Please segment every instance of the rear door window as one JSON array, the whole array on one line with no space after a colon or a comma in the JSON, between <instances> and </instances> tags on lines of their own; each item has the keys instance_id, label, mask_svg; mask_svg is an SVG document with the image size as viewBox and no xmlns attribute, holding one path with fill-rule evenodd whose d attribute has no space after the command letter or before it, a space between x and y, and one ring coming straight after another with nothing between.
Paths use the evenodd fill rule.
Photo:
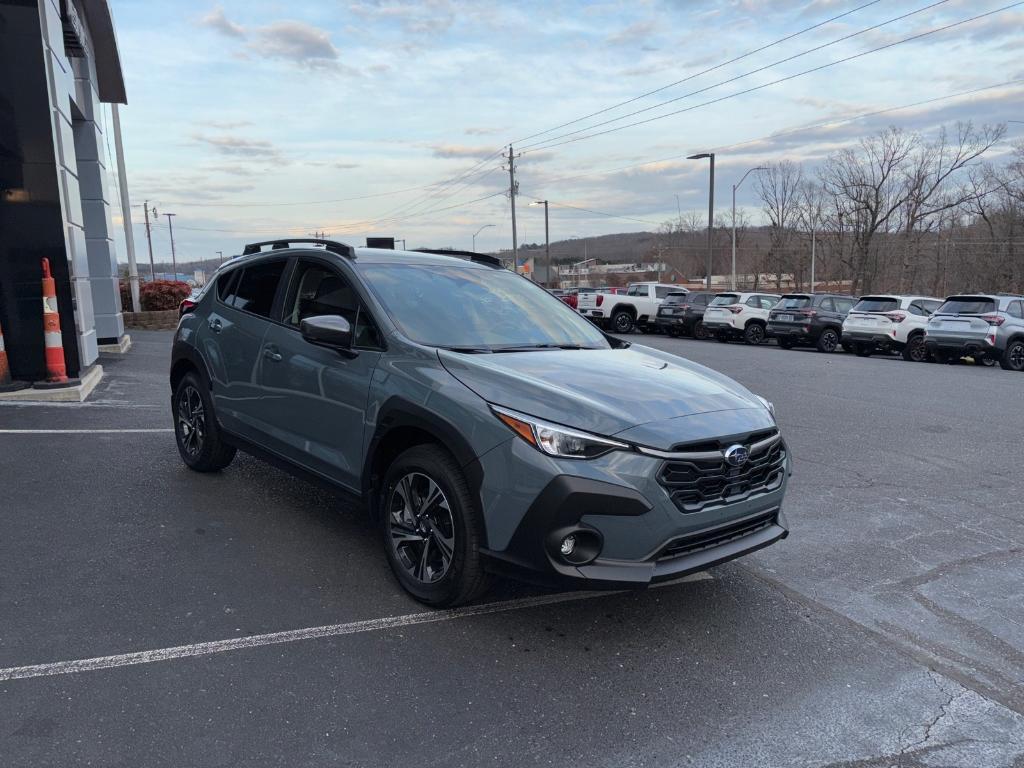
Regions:
<instances>
[{"instance_id":1,"label":"rear door window","mask_svg":"<svg viewBox=\"0 0 1024 768\"><path fill-rule=\"evenodd\" d=\"M938 314L969 314L969 315L990 313L996 311L996 305L994 300L983 297L961 296L949 298L937 311Z\"/></svg>"},{"instance_id":2,"label":"rear door window","mask_svg":"<svg viewBox=\"0 0 1024 768\"><path fill-rule=\"evenodd\" d=\"M223 302L228 303L228 299L231 294L231 290L240 270L235 269L228 272L217 278L217 290L218 298Z\"/></svg>"},{"instance_id":3,"label":"rear door window","mask_svg":"<svg viewBox=\"0 0 1024 768\"><path fill-rule=\"evenodd\" d=\"M929 313L926 310L922 301L913 301L908 307L909 313L919 316L928 316Z\"/></svg>"},{"instance_id":4,"label":"rear door window","mask_svg":"<svg viewBox=\"0 0 1024 768\"><path fill-rule=\"evenodd\" d=\"M771 309L775 307L779 301L779 297L775 296L759 296L760 304L761 309Z\"/></svg>"},{"instance_id":5,"label":"rear door window","mask_svg":"<svg viewBox=\"0 0 1024 768\"><path fill-rule=\"evenodd\" d=\"M835 304L832 298L826 296L821 302L820 307L822 311L829 312L835 312Z\"/></svg>"},{"instance_id":6,"label":"rear door window","mask_svg":"<svg viewBox=\"0 0 1024 768\"><path fill-rule=\"evenodd\" d=\"M870 296L861 298L859 302L854 306L853 310L860 312L886 312L893 311L899 308L899 301L893 297L886 297Z\"/></svg>"},{"instance_id":7,"label":"rear door window","mask_svg":"<svg viewBox=\"0 0 1024 768\"><path fill-rule=\"evenodd\" d=\"M287 262L282 259L257 264L245 267L235 287L224 302L237 309L264 317L270 316L277 290Z\"/></svg>"},{"instance_id":8,"label":"rear door window","mask_svg":"<svg viewBox=\"0 0 1024 768\"><path fill-rule=\"evenodd\" d=\"M837 298L833 300L835 301L836 311L844 315L849 313L852 309L855 303L853 299L843 298Z\"/></svg>"},{"instance_id":9,"label":"rear door window","mask_svg":"<svg viewBox=\"0 0 1024 768\"><path fill-rule=\"evenodd\" d=\"M1016 318L1024 318L1024 302L1018 300L1018 301L1011 302L1007 309L1008 314Z\"/></svg>"}]
</instances>

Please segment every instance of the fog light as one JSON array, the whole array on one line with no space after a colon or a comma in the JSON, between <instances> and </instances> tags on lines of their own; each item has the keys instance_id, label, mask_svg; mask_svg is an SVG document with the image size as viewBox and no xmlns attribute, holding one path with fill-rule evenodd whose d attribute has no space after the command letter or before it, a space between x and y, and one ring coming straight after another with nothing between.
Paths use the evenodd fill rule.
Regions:
<instances>
[{"instance_id":1,"label":"fog light","mask_svg":"<svg viewBox=\"0 0 1024 768\"><path fill-rule=\"evenodd\" d=\"M560 545L560 551L563 556L571 556L575 549L576 545L576 537L573 535L567 535L562 541Z\"/></svg>"}]
</instances>

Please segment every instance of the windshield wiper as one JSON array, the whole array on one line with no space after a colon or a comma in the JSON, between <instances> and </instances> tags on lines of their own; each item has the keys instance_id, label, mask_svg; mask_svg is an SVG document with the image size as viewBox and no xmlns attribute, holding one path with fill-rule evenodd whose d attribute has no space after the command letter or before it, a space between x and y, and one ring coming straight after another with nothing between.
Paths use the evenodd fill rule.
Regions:
<instances>
[{"instance_id":1,"label":"windshield wiper","mask_svg":"<svg viewBox=\"0 0 1024 768\"><path fill-rule=\"evenodd\" d=\"M516 352L553 349L568 350L598 349L595 347L589 347L578 344L537 343L533 344L515 345L491 348L493 352L497 353Z\"/></svg>"},{"instance_id":2,"label":"windshield wiper","mask_svg":"<svg viewBox=\"0 0 1024 768\"><path fill-rule=\"evenodd\" d=\"M493 350L486 347L456 346L438 345L438 349L443 349L449 351L468 354L490 354Z\"/></svg>"}]
</instances>

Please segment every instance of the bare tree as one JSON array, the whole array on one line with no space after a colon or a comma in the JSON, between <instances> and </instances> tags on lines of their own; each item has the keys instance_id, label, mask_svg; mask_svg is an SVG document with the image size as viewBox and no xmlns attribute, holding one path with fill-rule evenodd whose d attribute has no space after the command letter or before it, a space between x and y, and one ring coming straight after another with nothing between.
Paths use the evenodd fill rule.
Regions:
<instances>
[{"instance_id":1,"label":"bare tree","mask_svg":"<svg viewBox=\"0 0 1024 768\"><path fill-rule=\"evenodd\" d=\"M776 287L781 288L782 274L786 270L793 272L792 247L796 235L800 209L799 202L800 190L803 183L803 171L800 165L787 159L777 163L771 163L758 173L755 186L770 227L769 259L776 275Z\"/></svg>"}]
</instances>

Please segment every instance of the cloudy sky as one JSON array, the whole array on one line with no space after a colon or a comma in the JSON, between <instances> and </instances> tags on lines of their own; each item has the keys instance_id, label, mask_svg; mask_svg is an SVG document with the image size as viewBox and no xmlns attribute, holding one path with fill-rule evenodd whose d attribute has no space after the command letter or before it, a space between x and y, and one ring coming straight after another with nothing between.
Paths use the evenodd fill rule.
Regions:
<instances>
[{"instance_id":1,"label":"cloudy sky","mask_svg":"<svg viewBox=\"0 0 1024 768\"><path fill-rule=\"evenodd\" d=\"M474 230L490 223L477 240L478 250L511 246L511 227L501 151L513 142L518 158L520 242L543 241L543 212L526 202L545 197L551 201L551 239L653 228L682 211L706 209L707 165L683 159L695 151L717 151L716 207L727 210L732 185L749 167L789 157L811 168L830 151L891 123L927 133L966 118L979 123L1024 120L1024 81L1024 68L1020 46L1024 4L1000 11L1010 1L792 0L573 2L558 0L483 3L470 0L294 0L290 2L183 0L177 3L112 0L130 101L121 111L132 203L148 198L160 213L173 211L179 260L238 252L246 240L324 231L359 246L367 235L393 235L413 245L469 247ZM864 52L992 11L992 15L876 52ZM153 236L157 258L170 254L163 216ZM738 200L758 217L749 179ZM931 103L853 120L856 116L937 99ZM144 229L136 224L138 252L145 259ZM1010 124L1010 139L1022 137L1024 125Z\"/></svg>"}]
</instances>

